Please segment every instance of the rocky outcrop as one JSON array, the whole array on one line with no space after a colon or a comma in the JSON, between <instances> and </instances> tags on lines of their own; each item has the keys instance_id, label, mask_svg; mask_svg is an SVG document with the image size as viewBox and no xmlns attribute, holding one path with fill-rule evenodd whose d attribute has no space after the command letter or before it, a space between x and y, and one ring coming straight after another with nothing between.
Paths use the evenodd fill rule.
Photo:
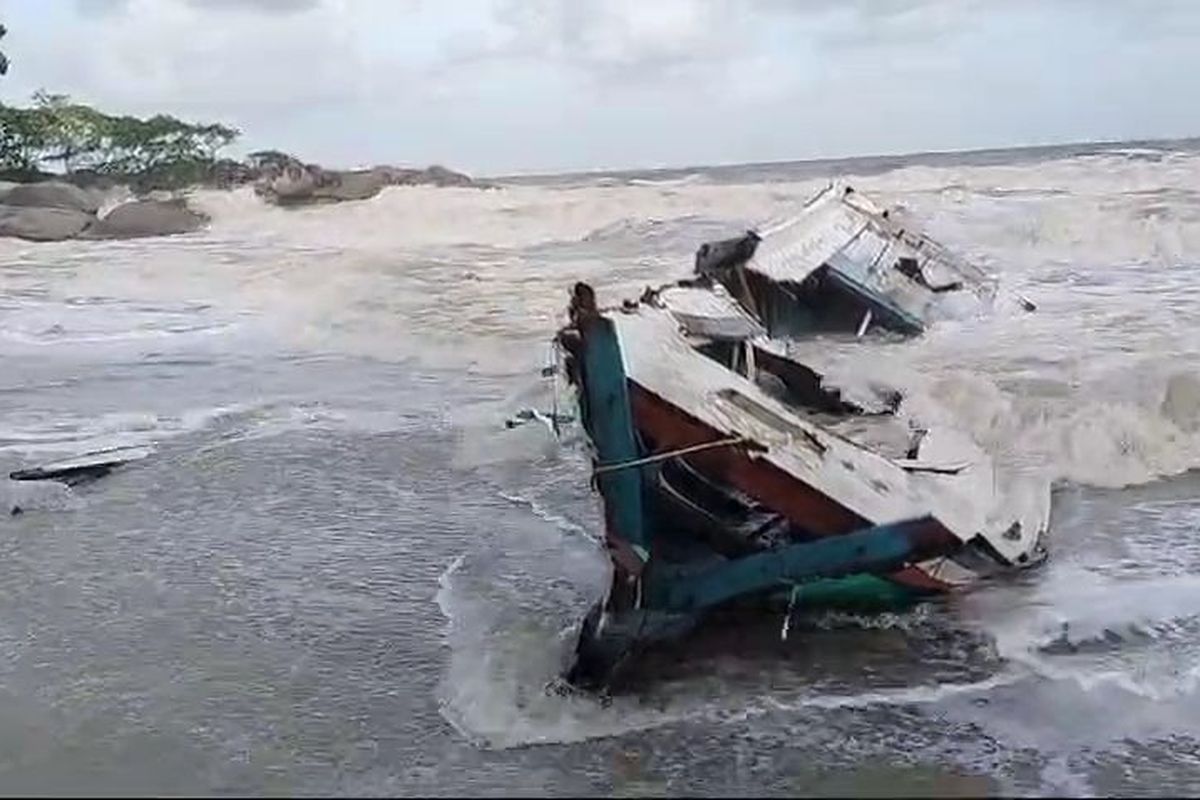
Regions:
<instances>
[{"instance_id":1,"label":"rocky outcrop","mask_svg":"<svg viewBox=\"0 0 1200 800\"><path fill-rule=\"evenodd\" d=\"M255 186L256 192L265 199L279 205L304 205L369 199L379 193L387 184L384 176L374 170L347 172L325 170L314 165L289 165L277 174L269 174L259 179Z\"/></svg>"},{"instance_id":2,"label":"rocky outcrop","mask_svg":"<svg viewBox=\"0 0 1200 800\"><path fill-rule=\"evenodd\" d=\"M91 239L121 239L168 235L191 232L202 228L209 221L207 217L192 210L180 199L145 199L119 204L102 218L96 216L103 194L62 183L46 182L34 184L19 184L0 194L0 237L11 237L40 242L62 241L76 238Z\"/></svg>"},{"instance_id":3,"label":"rocky outcrop","mask_svg":"<svg viewBox=\"0 0 1200 800\"><path fill-rule=\"evenodd\" d=\"M139 200L117 206L104 217L92 224L83 234L82 238L95 239L122 239L171 235L193 232L204 227L209 221L207 216L192 210L181 200Z\"/></svg>"},{"instance_id":4,"label":"rocky outcrop","mask_svg":"<svg viewBox=\"0 0 1200 800\"><path fill-rule=\"evenodd\" d=\"M92 215L72 208L40 207L13 205L0 205L0 237L13 237L33 241L60 241L74 238L84 231L96 218Z\"/></svg>"},{"instance_id":5,"label":"rocky outcrop","mask_svg":"<svg viewBox=\"0 0 1200 800\"><path fill-rule=\"evenodd\" d=\"M37 183L20 184L10 189L6 194L3 201L8 206L39 208L68 209L94 215L100 207L100 197L96 194L67 183L53 181Z\"/></svg>"},{"instance_id":6,"label":"rocky outcrop","mask_svg":"<svg viewBox=\"0 0 1200 800\"><path fill-rule=\"evenodd\" d=\"M112 175L79 170L63 177L39 172L3 174L25 183L0 182L0 237L14 237L35 241L60 241L70 239L118 239L190 233L207 225L209 218L188 208L184 202L174 198L178 187L164 190L170 182L150 174ZM302 206L363 200L374 197L387 186L488 187L466 175L437 165L422 169L388 166L352 171L329 170L278 151L263 151L249 155L244 162L224 159L206 165L193 185L227 190L251 184L259 196L278 206ZM131 190L142 199L119 205L101 219L96 215L105 201L112 202L118 191L128 196Z\"/></svg>"},{"instance_id":7,"label":"rocky outcrop","mask_svg":"<svg viewBox=\"0 0 1200 800\"><path fill-rule=\"evenodd\" d=\"M385 187L399 185L420 185L482 187L469 176L438 166L421 169L380 166L365 170L349 171L327 170L315 164L306 164L286 154L269 151L251 155L250 164L261 173L255 183L255 192L268 201L283 206L292 206L362 200L374 197Z\"/></svg>"},{"instance_id":8,"label":"rocky outcrop","mask_svg":"<svg viewBox=\"0 0 1200 800\"><path fill-rule=\"evenodd\" d=\"M389 185L431 185L443 187L488 188L488 186L466 175L438 165L434 165L423 169L413 169L389 167L377 168L387 171L389 178Z\"/></svg>"}]
</instances>

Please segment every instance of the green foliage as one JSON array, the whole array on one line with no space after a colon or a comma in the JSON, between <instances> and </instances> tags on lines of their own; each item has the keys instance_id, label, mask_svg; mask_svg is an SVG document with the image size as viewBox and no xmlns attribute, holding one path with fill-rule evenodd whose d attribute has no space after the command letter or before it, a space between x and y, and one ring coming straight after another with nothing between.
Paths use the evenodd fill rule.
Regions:
<instances>
[{"instance_id":1,"label":"green foliage","mask_svg":"<svg viewBox=\"0 0 1200 800\"><path fill-rule=\"evenodd\" d=\"M192 124L168 115L156 115L147 119L106 114L88 105L72 102L68 96L43 92L34 93L32 106L23 108L0 104L0 174L38 175L44 167L55 167L68 174L84 171L118 179L130 179L153 188L173 188L206 179L214 167L219 151L239 137L240 131L220 124ZM0 52L0 75L7 73L8 59ZM6 27L0 23L0 40L6 35Z\"/></svg>"},{"instance_id":2,"label":"green foliage","mask_svg":"<svg viewBox=\"0 0 1200 800\"><path fill-rule=\"evenodd\" d=\"M0 171L26 173L36 171L42 154L48 146L47 132L44 118L35 110L0 105Z\"/></svg>"},{"instance_id":3,"label":"green foliage","mask_svg":"<svg viewBox=\"0 0 1200 800\"><path fill-rule=\"evenodd\" d=\"M87 105L73 102L67 96L37 92L29 109L0 105L0 171L17 172L35 171L44 166L55 166L67 174L85 171L118 179L136 179L164 189L202 180L215 162L219 151L237 138L239 131L222 125L188 123L168 115L156 115L147 119L109 115Z\"/></svg>"}]
</instances>

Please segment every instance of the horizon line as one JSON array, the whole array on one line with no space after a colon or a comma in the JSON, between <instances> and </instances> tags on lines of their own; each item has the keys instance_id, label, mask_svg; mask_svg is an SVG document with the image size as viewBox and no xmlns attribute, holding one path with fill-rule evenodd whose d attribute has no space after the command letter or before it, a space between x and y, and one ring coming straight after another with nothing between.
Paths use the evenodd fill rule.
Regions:
<instances>
[{"instance_id":1,"label":"horizon line","mask_svg":"<svg viewBox=\"0 0 1200 800\"><path fill-rule=\"evenodd\" d=\"M936 149L901 152L891 152L758 161L733 161L673 166L638 166L579 168L556 171L523 171L494 174L479 173L475 177L495 181L558 178L615 176L635 173L639 175L670 172L708 171L752 167L815 165L849 161L876 162L894 159L915 159L954 156L978 156L1017 151L1041 152L1084 147L1107 149L1140 145L1159 145L1170 144L1200 147L1200 134L1195 135L1121 139L1081 140L953 149Z\"/></svg>"}]
</instances>

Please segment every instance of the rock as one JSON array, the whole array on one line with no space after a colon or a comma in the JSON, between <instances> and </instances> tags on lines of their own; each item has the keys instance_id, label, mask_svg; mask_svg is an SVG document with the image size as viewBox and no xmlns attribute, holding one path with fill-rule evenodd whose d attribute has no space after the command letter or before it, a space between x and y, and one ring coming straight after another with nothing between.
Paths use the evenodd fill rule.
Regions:
<instances>
[{"instance_id":1,"label":"rock","mask_svg":"<svg viewBox=\"0 0 1200 800\"><path fill-rule=\"evenodd\" d=\"M257 171L250 165L231 159L220 159L212 164L207 184L218 189L230 189L253 183L258 176Z\"/></svg>"},{"instance_id":2,"label":"rock","mask_svg":"<svg viewBox=\"0 0 1200 800\"><path fill-rule=\"evenodd\" d=\"M385 176L376 170L346 172L325 170L315 165L304 165L288 164L280 172L268 174L256 183L256 192L266 199L279 205L297 205L364 200L375 196L388 184Z\"/></svg>"},{"instance_id":3,"label":"rock","mask_svg":"<svg viewBox=\"0 0 1200 800\"><path fill-rule=\"evenodd\" d=\"M255 192L270 202L287 206L362 200L374 197L386 186L434 185L439 186L478 187L483 186L466 175L438 166L422 169L388 166L378 166L367 170L345 171L327 170L315 164L306 164L286 154L273 151L265 151L248 156L248 165L260 175L255 183Z\"/></svg>"},{"instance_id":4,"label":"rock","mask_svg":"<svg viewBox=\"0 0 1200 800\"><path fill-rule=\"evenodd\" d=\"M246 163L249 168L260 175L266 175L273 172L277 173L289 166L298 167L303 169L306 165L298 159L290 154L275 150L265 150L251 153L246 157Z\"/></svg>"},{"instance_id":5,"label":"rock","mask_svg":"<svg viewBox=\"0 0 1200 800\"><path fill-rule=\"evenodd\" d=\"M474 187L478 185L476 181L467 175L437 165L433 165L422 171L422 182L441 187Z\"/></svg>"},{"instance_id":6,"label":"rock","mask_svg":"<svg viewBox=\"0 0 1200 800\"><path fill-rule=\"evenodd\" d=\"M317 167L311 168L294 160L289 162L269 161L264 164L254 187L256 194L269 201L281 204L292 202L303 202L309 199L318 182Z\"/></svg>"},{"instance_id":7,"label":"rock","mask_svg":"<svg viewBox=\"0 0 1200 800\"><path fill-rule=\"evenodd\" d=\"M79 169L63 177L64 181L92 196L102 196L116 188L120 183L111 175L90 169Z\"/></svg>"},{"instance_id":8,"label":"rock","mask_svg":"<svg viewBox=\"0 0 1200 800\"><path fill-rule=\"evenodd\" d=\"M210 221L207 216L192 210L181 200L151 200L134 201L117 206L84 233L82 238L95 239L118 239L170 235L193 232L204 227Z\"/></svg>"},{"instance_id":9,"label":"rock","mask_svg":"<svg viewBox=\"0 0 1200 800\"><path fill-rule=\"evenodd\" d=\"M0 237L14 237L34 241L60 241L74 238L86 229L96 218L91 214L69 208L43 207L32 207L6 204L0 206Z\"/></svg>"},{"instance_id":10,"label":"rock","mask_svg":"<svg viewBox=\"0 0 1200 800\"><path fill-rule=\"evenodd\" d=\"M388 166L376 167L375 170L384 176L388 185L432 185L443 187L455 186L462 187L480 187L479 183L467 175L450 170L444 167L435 165L424 169L418 169Z\"/></svg>"},{"instance_id":11,"label":"rock","mask_svg":"<svg viewBox=\"0 0 1200 800\"><path fill-rule=\"evenodd\" d=\"M316 188L314 195L321 200L348 201L368 199L378 194L387 184L383 175L374 170L348 172L324 172L325 181Z\"/></svg>"},{"instance_id":12,"label":"rock","mask_svg":"<svg viewBox=\"0 0 1200 800\"><path fill-rule=\"evenodd\" d=\"M21 184L9 190L4 199L5 205L14 206L61 209L67 209L92 214L96 213L100 205L98 197L94 194L69 184L55 181Z\"/></svg>"}]
</instances>

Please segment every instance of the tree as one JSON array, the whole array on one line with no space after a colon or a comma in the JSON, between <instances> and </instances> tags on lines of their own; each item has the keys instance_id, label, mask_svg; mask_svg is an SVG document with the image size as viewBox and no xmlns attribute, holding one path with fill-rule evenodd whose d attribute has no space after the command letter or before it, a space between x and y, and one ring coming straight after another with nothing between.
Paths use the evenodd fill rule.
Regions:
<instances>
[{"instance_id":1,"label":"tree","mask_svg":"<svg viewBox=\"0 0 1200 800\"><path fill-rule=\"evenodd\" d=\"M44 164L59 166L67 175L81 170L122 178L136 178L157 185L171 187L207 179L212 174L220 150L235 141L241 131L221 124L192 124L162 113L146 119L129 116L113 116L81 103L73 102L68 96L40 91L33 95L33 107L23 108L0 104L0 172L36 175ZM0 75L6 75L9 61L0 51ZM6 27L0 23L0 40L7 34Z\"/></svg>"},{"instance_id":2,"label":"tree","mask_svg":"<svg viewBox=\"0 0 1200 800\"><path fill-rule=\"evenodd\" d=\"M35 110L42 116L44 149L41 160L61 163L64 172L70 173L80 166L95 166L93 156L102 149L110 118L88 106L71 102L69 96L38 91L33 97Z\"/></svg>"},{"instance_id":3,"label":"tree","mask_svg":"<svg viewBox=\"0 0 1200 800\"><path fill-rule=\"evenodd\" d=\"M236 129L218 124L193 124L162 113L149 118L109 115L90 106L72 101L68 96L41 91L34 94L32 108L19 108L0 105L0 170L35 173L43 164L55 165L68 174L84 170L156 188L170 188L206 180L212 171L220 150L241 135Z\"/></svg>"},{"instance_id":4,"label":"tree","mask_svg":"<svg viewBox=\"0 0 1200 800\"><path fill-rule=\"evenodd\" d=\"M36 173L42 154L47 146L47 132L44 117L34 109L26 109L7 106L0 104L0 171L18 173Z\"/></svg>"}]
</instances>

